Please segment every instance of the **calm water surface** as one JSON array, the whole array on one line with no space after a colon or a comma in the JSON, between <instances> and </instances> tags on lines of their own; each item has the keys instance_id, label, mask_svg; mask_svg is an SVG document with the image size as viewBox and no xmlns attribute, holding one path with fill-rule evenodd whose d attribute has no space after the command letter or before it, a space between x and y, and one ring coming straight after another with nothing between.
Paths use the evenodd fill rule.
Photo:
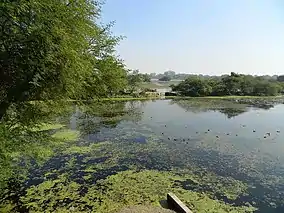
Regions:
<instances>
[{"instance_id":1,"label":"calm water surface","mask_svg":"<svg viewBox=\"0 0 284 213\"><path fill-rule=\"evenodd\" d=\"M250 185L250 195L242 198L234 203L247 201L254 203L258 206L260 212L284 212L283 205L284 193L284 166L284 124L283 120L284 110L284 105L276 105L272 108L268 109L263 109L255 107L232 105L228 106L221 104L217 106L191 106L190 101L185 101L183 104L169 100L156 100L158 101L136 102L127 103L126 107L136 105L142 113L140 119L122 119L114 128L101 128L97 132L85 134L84 139L90 141L118 140L119 139L136 143L147 143L147 140L157 140L166 144L173 149L172 157L177 159L172 161L172 166L189 166L193 164L198 167L211 171L219 175L232 177L245 182ZM76 122L80 116L71 123L71 127L76 128Z\"/></svg>"},{"instance_id":2,"label":"calm water surface","mask_svg":"<svg viewBox=\"0 0 284 213\"><path fill-rule=\"evenodd\" d=\"M64 120L71 129L81 130L81 138L78 142L81 146L93 144L103 141L109 141L119 144L120 149L128 153L124 156L119 155L117 170L121 171L127 169L128 162L146 169L169 170L173 168L199 168L224 177L232 177L249 185L248 194L241 196L234 201L223 200L234 205L240 205L248 202L259 208L258 212L284 212L283 202L284 198L284 124L283 120L284 112L284 105L276 105L268 110L250 106L233 104L211 104L205 100L201 103L195 104L189 101L156 100L158 101L134 102L120 102L116 108L131 110L129 114L119 116L115 120L102 118L112 118L112 115L99 116L81 111L76 107L72 116ZM31 176L30 185L36 184L39 179L35 178L48 169L60 169L60 155L47 162L45 166L36 170ZM142 143L146 145L153 141L166 146L169 152L163 154L163 149L157 149L148 153L135 150L135 143L139 148ZM77 168L85 168L88 162L84 161ZM114 156L115 150L107 153ZM117 172L112 168L113 173ZM111 109L106 112L111 112Z\"/></svg>"}]
</instances>

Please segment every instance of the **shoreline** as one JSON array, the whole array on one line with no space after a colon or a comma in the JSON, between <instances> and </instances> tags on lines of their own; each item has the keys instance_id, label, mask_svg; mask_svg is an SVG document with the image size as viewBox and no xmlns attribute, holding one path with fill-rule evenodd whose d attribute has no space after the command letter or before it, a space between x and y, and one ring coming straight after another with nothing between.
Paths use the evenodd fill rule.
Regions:
<instances>
[{"instance_id":1,"label":"shoreline","mask_svg":"<svg viewBox=\"0 0 284 213\"><path fill-rule=\"evenodd\" d=\"M156 100L175 99L221 99L225 100L234 99L279 99L284 98L284 96L207 96L201 97L183 96L164 96L162 97L117 97L107 98L95 99L93 100L100 101L122 101L141 100Z\"/></svg>"}]
</instances>

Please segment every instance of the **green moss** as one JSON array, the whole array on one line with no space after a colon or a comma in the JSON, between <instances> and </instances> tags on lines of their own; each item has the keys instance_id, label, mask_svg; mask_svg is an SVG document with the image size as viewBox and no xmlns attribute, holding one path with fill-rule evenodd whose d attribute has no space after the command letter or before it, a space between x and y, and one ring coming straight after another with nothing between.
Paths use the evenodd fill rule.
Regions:
<instances>
[{"instance_id":1,"label":"green moss","mask_svg":"<svg viewBox=\"0 0 284 213\"><path fill-rule=\"evenodd\" d=\"M77 131L68 129L64 129L64 130L57 131L56 133L52 135L52 137L58 140L65 141L74 141L78 140L78 139L80 135L81 134Z\"/></svg>"}]
</instances>

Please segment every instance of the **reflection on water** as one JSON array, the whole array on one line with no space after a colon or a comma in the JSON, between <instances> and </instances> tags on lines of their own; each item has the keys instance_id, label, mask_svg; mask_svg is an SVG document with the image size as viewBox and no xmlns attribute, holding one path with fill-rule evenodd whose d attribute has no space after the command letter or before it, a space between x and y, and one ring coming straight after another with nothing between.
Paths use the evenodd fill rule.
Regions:
<instances>
[{"instance_id":1,"label":"reflection on water","mask_svg":"<svg viewBox=\"0 0 284 213\"><path fill-rule=\"evenodd\" d=\"M75 106L72 115L67 114L56 117L70 129L80 131L80 139L64 144L56 145L52 148L56 151L48 156L42 163L38 163L35 159L30 161L29 174L26 178L24 183L20 181L19 191L13 194L15 189L11 188L14 183L15 179L10 179L10 189L4 193L5 200L17 201L17 207L13 208L20 212L28 211L29 206L21 196L25 195L25 190L43 184L46 180L59 181L71 181L81 184L80 189L81 196L87 194L91 185L96 184L98 180L104 179L121 171L132 170L142 171L145 169L163 171L173 171L180 176L184 171L204 180L199 182L190 179L184 180L177 180L176 184L190 191L207 193L213 198L235 206L245 206L249 203L256 208L258 212L284 212L284 190L284 147L283 143L284 123L281 118L284 111L284 105L269 106L265 105L265 109L254 106L228 101L192 99L188 100L170 100L122 102L101 102ZM239 188L245 188L242 184L246 184L247 190L236 192ZM94 210L93 206L85 207ZM236 182L241 181L242 185ZM51 207L46 205L46 209Z\"/></svg>"}]
</instances>

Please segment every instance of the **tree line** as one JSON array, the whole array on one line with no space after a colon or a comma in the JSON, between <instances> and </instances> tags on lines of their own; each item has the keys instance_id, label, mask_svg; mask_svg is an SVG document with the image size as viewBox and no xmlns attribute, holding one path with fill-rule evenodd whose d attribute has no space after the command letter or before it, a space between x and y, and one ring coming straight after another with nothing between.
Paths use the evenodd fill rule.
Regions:
<instances>
[{"instance_id":1,"label":"tree line","mask_svg":"<svg viewBox=\"0 0 284 213\"><path fill-rule=\"evenodd\" d=\"M227 76L229 75L216 76L212 76L204 74L200 74L184 73L177 73L173 71L169 70L170 71L166 71L163 73L151 73L149 74L151 79L158 79L162 81L179 80L184 80L190 77L196 77L204 79L217 78L222 78ZM260 77L267 80L271 80L284 81L284 75L271 75L273 76L268 75L264 75L262 76L252 76L255 77Z\"/></svg>"},{"instance_id":2,"label":"tree line","mask_svg":"<svg viewBox=\"0 0 284 213\"><path fill-rule=\"evenodd\" d=\"M231 74L227 76L220 78L208 78L208 79L197 77L190 77L186 79L177 85L171 85L172 90L183 96L191 96L195 97L208 96L225 96L229 95L248 96L274 96L279 94L283 92L284 87L283 83L276 80L268 80L262 77L256 77L249 75L238 74L231 71Z\"/></svg>"}]
</instances>

